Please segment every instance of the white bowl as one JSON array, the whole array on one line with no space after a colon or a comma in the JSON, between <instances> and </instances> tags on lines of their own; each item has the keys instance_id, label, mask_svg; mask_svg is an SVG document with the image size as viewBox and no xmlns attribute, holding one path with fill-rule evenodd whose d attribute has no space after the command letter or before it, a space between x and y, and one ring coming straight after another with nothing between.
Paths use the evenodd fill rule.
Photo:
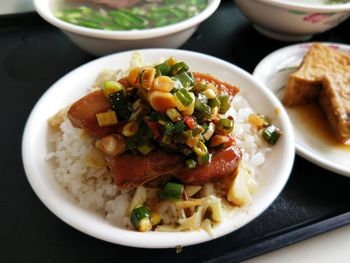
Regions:
<instances>
[{"instance_id":1,"label":"white bowl","mask_svg":"<svg viewBox=\"0 0 350 263\"><path fill-rule=\"evenodd\" d=\"M40 99L31 113L25 128L22 144L22 155L25 171L32 187L43 203L56 215L69 225L87 234L106 241L129 246L153 248L165 248L188 245L213 240L205 231L179 232L148 232L144 233L123 229L110 224L103 216L80 207L55 180L53 174L53 168L45 159L49 151L47 137L49 133L47 119L60 109L68 105L87 93L89 87L93 84L96 77L103 69L110 68L128 69L132 52L128 51L101 58L86 64L74 70L55 83ZM146 63L153 63L159 61L159 58L172 56L187 63L192 70L211 74L224 81L237 85L241 88L241 94L254 105L256 111L269 116L275 115L274 123L284 131L278 142L268 154L266 162L260 167L258 178L259 188L251 205L237 210L229 216L229 218L213 229L217 238L236 230L254 219L270 205L280 193L286 183L292 168L295 154L293 130L289 119L282 105L273 93L259 83L248 73L229 63L210 56L188 51L169 49L146 49L140 51L143 55Z\"/></svg>"},{"instance_id":2,"label":"white bowl","mask_svg":"<svg viewBox=\"0 0 350 263\"><path fill-rule=\"evenodd\" d=\"M220 0L208 0L208 5L202 12L195 16L181 22L171 25L159 28L146 29L142 30L124 30L126 31L92 29L71 24L58 19L54 14L58 9L60 0L34 0L34 6L39 15L51 24L62 30L73 42L86 51L98 56L112 53L118 51L139 48L154 48L158 47L165 48L177 48L187 41L196 30L200 23L213 14L220 4Z\"/></svg>"},{"instance_id":3,"label":"white bowl","mask_svg":"<svg viewBox=\"0 0 350 263\"><path fill-rule=\"evenodd\" d=\"M334 27L346 19L350 16L350 3L342 4L325 5L307 4L302 0L234 0L240 9L252 22L257 31L265 35L274 39L286 41L300 41L310 39L313 34L324 32Z\"/></svg>"}]
</instances>

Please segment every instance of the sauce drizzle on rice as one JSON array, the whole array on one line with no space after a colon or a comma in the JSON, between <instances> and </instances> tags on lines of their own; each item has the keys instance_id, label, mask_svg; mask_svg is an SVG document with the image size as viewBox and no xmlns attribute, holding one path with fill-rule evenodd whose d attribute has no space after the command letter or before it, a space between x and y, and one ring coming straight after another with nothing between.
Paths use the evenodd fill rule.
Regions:
<instances>
[{"instance_id":1,"label":"sauce drizzle on rice","mask_svg":"<svg viewBox=\"0 0 350 263\"><path fill-rule=\"evenodd\" d=\"M119 226L133 227L140 231L156 230L167 231L197 230L203 228L213 235L212 226L222 221L226 212L222 201L226 200L233 206L242 206L250 203L257 186L255 176L257 169L264 161L268 146L261 136L264 122L259 126L250 121L252 115L257 115L242 96L237 95L238 88L216 79L208 74L192 73L184 62L178 62L173 57L152 67L133 67L126 73L129 77L103 74L98 78L103 87L87 95L72 105L53 139L55 151L49 155L58 163L55 172L56 179L85 207L105 212L108 220ZM115 111L116 118L110 124L102 125L96 116ZM167 106L163 112L157 111L159 101ZM157 96L158 100L152 102L152 96ZM105 167L101 167L101 162L105 158ZM90 136L80 136L85 132ZM105 80L102 76L109 76Z\"/></svg>"}]
</instances>

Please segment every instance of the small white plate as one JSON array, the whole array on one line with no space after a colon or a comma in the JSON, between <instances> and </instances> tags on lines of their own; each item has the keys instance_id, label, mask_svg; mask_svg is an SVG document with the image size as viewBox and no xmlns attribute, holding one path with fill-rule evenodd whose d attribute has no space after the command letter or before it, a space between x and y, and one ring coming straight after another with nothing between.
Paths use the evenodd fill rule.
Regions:
<instances>
[{"instance_id":1,"label":"small white plate","mask_svg":"<svg viewBox=\"0 0 350 263\"><path fill-rule=\"evenodd\" d=\"M47 139L48 131L47 119L63 108L87 93L99 73L105 68L124 69L129 68L129 61L133 52L128 51L104 57L86 64L74 70L55 83L40 99L31 113L25 128L22 144L22 155L25 171L32 187L43 203L56 215L66 223L85 233L103 240L118 244L137 247L156 248L166 248L189 245L207 241L212 239L205 231L173 232L151 232L143 233L120 228L111 224L101 215L80 207L55 180L53 174L53 167L44 160L49 151ZM257 179L259 186L258 190L251 205L241 209L237 209L223 222L214 228L215 236L219 237L236 230L254 219L266 209L280 193L289 177L293 164L295 153L293 130L289 119L282 105L272 92L266 89L249 74L238 67L213 57L193 52L173 49L146 49L138 51L143 54L146 63L156 63L161 57L166 58L172 56L187 63L192 70L211 74L224 81L237 85L241 88L241 93L252 105L256 111L268 116L275 115L274 123L281 128L284 133L270 151L264 164L260 167Z\"/></svg>"},{"instance_id":2,"label":"small white plate","mask_svg":"<svg viewBox=\"0 0 350 263\"><path fill-rule=\"evenodd\" d=\"M304 158L323 168L336 173L350 177L350 145L342 145L334 139L331 139L331 131L327 129L321 129L322 123L316 127L315 119L323 118L322 122L327 124L326 120L321 114L314 111L308 111L312 108L316 106L316 104L313 105L293 108L287 108L288 114L292 122L294 129L297 153ZM305 54L313 43L304 43L289 46L275 51L264 58L256 67L253 74L254 77L265 84L267 88L271 90L281 99L284 93L284 88L287 81L288 77L301 63ZM322 43L344 52L350 53L350 46L336 43Z\"/></svg>"}]
</instances>

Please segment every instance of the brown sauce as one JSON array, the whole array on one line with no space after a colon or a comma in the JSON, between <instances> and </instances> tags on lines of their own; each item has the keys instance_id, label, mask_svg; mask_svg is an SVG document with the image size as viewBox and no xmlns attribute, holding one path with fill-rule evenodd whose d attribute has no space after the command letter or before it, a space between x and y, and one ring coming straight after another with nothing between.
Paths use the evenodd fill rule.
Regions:
<instances>
[{"instance_id":1,"label":"brown sauce","mask_svg":"<svg viewBox=\"0 0 350 263\"><path fill-rule=\"evenodd\" d=\"M308 129L311 133L318 137L325 142L325 143L342 150L346 150L350 151L350 145L343 144L337 140L327 120L325 115L320 107L317 103L310 103L308 104L291 108L288 109L288 112L292 112L295 116L297 120L302 122Z\"/></svg>"}]
</instances>

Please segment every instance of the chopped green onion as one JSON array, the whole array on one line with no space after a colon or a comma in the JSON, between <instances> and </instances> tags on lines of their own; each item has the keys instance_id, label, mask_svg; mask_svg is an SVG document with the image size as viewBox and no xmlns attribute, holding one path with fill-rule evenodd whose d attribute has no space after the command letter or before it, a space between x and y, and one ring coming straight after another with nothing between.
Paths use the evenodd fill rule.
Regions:
<instances>
[{"instance_id":1,"label":"chopped green onion","mask_svg":"<svg viewBox=\"0 0 350 263\"><path fill-rule=\"evenodd\" d=\"M211 89L208 89L204 91L203 92L204 95L209 99L214 99L216 98L216 94L214 90L210 88Z\"/></svg>"},{"instance_id":2,"label":"chopped green onion","mask_svg":"<svg viewBox=\"0 0 350 263\"><path fill-rule=\"evenodd\" d=\"M181 120L182 117L180 113L174 108L168 108L166 111L166 115L174 122Z\"/></svg>"},{"instance_id":3,"label":"chopped green onion","mask_svg":"<svg viewBox=\"0 0 350 263\"><path fill-rule=\"evenodd\" d=\"M222 95L220 98L220 104L219 113L222 114L226 113L229 109L231 105L230 106L229 97L228 95Z\"/></svg>"},{"instance_id":4,"label":"chopped green onion","mask_svg":"<svg viewBox=\"0 0 350 263\"><path fill-rule=\"evenodd\" d=\"M152 224L150 218L151 214L149 210L146 207L142 206L132 210L130 217L130 220L133 226L139 231L144 232L148 231L152 228Z\"/></svg>"},{"instance_id":5,"label":"chopped green onion","mask_svg":"<svg viewBox=\"0 0 350 263\"><path fill-rule=\"evenodd\" d=\"M199 134L200 134L205 131L204 128L199 125L198 125L192 129L193 136L195 136Z\"/></svg>"},{"instance_id":6,"label":"chopped green onion","mask_svg":"<svg viewBox=\"0 0 350 263\"><path fill-rule=\"evenodd\" d=\"M184 185L182 184L171 182L167 182L164 187L162 192L161 195L163 199L177 200L181 200L184 189Z\"/></svg>"},{"instance_id":7,"label":"chopped green onion","mask_svg":"<svg viewBox=\"0 0 350 263\"><path fill-rule=\"evenodd\" d=\"M182 121L177 121L174 125L174 132L178 133L183 131L185 130L186 126Z\"/></svg>"},{"instance_id":8,"label":"chopped green onion","mask_svg":"<svg viewBox=\"0 0 350 263\"><path fill-rule=\"evenodd\" d=\"M146 143L143 143L137 146L138 151L143 154L146 155L152 151L155 147L155 145L150 142L147 141Z\"/></svg>"},{"instance_id":9,"label":"chopped green onion","mask_svg":"<svg viewBox=\"0 0 350 263\"><path fill-rule=\"evenodd\" d=\"M120 83L116 81L105 81L103 85L103 91L106 97L109 98L110 95L117 92L126 90L125 89L124 86Z\"/></svg>"},{"instance_id":10,"label":"chopped green onion","mask_svg":"<svg viewBox=\"0 0 350 263\"><path fill-rule=\"evenodd\" d=\"M185 141L189 140L189 139L193 138L192 130L187 130L181 133L185 139Z\"/></svg>"},{"instance_id":11,"label":"chopped green onion","mask_svg":"<svg viewBox=\"0 0 350 263\"><path fill-rule=\"evenodd\" d=\"M177 74L185 71L185 72L189 70L189 69L188 65L183 62L179 62L177 63L171 67L170 73L171 75L175 75Z\"/></svg>"},{"instance_id":12,"label":"chopped green onion","mask_svg":"<svg viewBox=\"0 0 350 263\"><path fill-rule=\"evenodd\" d=\"M196 167L197 166L197 162L196 161L192 159L188 159L187 161L186 159L186 166L190 169L192 169Z\"/></svg>"},{"instance_id":13,"label":"chopped green onion","mask_svg":"<svg viewBox=\"0 0 350 263\"><path fill-rule=\"evenodd\" d=\"M182 72L173 76L172 79L176 79L177 80L181 83L182 87L187 88L188 88L194 84L194 80L193 76L191 72Z\"/></svg>"},{"instance_id":14,"label":"chopped green onion","mask_svg":"<svg viewBox=\"0 0 350 263\"><path fill-rule=\"evenodd\" d=\"M164 126L164 134L170 136L174 133L175 129L175 128L172 122L169 121L168 120Z\"/></svg>"},{"instance_id":15,"label":"chopped green onion","mask_svg":"<svg viewBox=\"0 0 350 263\"><path fill-rule=\"evenodd\" d=\"M263 131L262 135L263 137L269 144L274 145L277 141L281 134L280 130L276 127L273 125L269 125L271 126L266 127Z\"/></svg>"},{"instance_id":16,"label":"chopped green onion","mask_svg":"<svg viewBox=\"0 0 350 263\"><path fill-rule=\"evenodd\" d=\"M200 94L198 96L198 97L195 103L195 109L197 110L206 117L210 117L211 115L211 110L210 106L205 103L205 101L207 101L205 96L204 95L201 97L199 96ZM203 99L204 98L206 99Z\"/></svg>"},{"instance_id":17,"label":"chopped green onion","mask_svg":"<svg viewBox=\"0 0 350 263\"><path fill-rule=\"evenodd\" d=\"M159 70L162 75L168 76L170 73L171 68L170 67L166 62L164 62L160 64L154 67L157 69L155 70Z\"/></svg>"},{"instance_id":18,"label":"chopped green onion","mask_svg":"<svg viewBox=\"0 0 350 263\"><path fill-rule=\"evenodd\" d=\"M181 88L176 92L176 96L179 100L184 106L190 106L193 101L193 99L187 89L183 88Z\"/></svg>"},{"instance_id":19,"label":"chopped green onion","mask_svg":"<svg viewBox=\"0 0 350 263\"><path fill-rule=\"evenodd\" d=\"M214 126L216 125L212 122L211 121L207 129L203 135L204 139L208 141L211 138L215 131L216 126Z\"/></svg>"},{"instance_id":20,"label":"chopped green onion","mask_svg":"<svg viewBox=\"0 0 350 263\"><path fill-rule=\"evenodd\" d=\"M196 146L195 145L193 149L197 156L201 157L205 156L208 152L208 150L205 144L201 141L199 141Z\"/></svg>"},{"instance_id":21,"label":"chopped green onion","mask_svg":"<svg viewBox=\"0 0 350 263\"><path fill-rule=\"evenodd\" d=\"M219 120L218 129L228 132L231 132L233 129L234 125L234 121L230 119L222 118Z\"/></svg>"},{"instance_id":22,"label":"chopped green onion","mask_svg":"<svg viewBox=\"0 0 350 263\"><path fill-rule=\"evenodd\" d=\"M208 163L210 160L210 155L211 154L207 153L203 156L198 156L198 163L202 165L203 164Z\"/></svg>"},{"instance_id":23,"label":"chopped green onion","mask_svg":"<svg viewBox=\"0 0 350 263\"><path fill-rule=\"evenodd\" d=\"M120 118L124 120L128 120L131 114L131 112L128 105L127 97L125 96L123 91L117 91L119 92L111 93L109 97L112 108L117 114Z\"/></svg>"},{"instance_id":24,"label":"chopped green onion","mask_svg":"<svg viewBox=\"0 0 350 263\"><path fill-rule=\"evenodd\" d=\"M203 93L199 93L197 99L199 101L204 104L207 104L208 103L208 99L207 98Z\"/></svg>"},{"instance_id":25,"label":"chopped green onion","mask_svg":"<svg viewBox=\"0 0 350 263\"><path fill-rule=\"evenodd\" d=\"M211 108L218 107L220 107L220 101L216 96L216 98L209 100L209 101L208 105L209 104Z\"/></svg>"}]
</instances>

